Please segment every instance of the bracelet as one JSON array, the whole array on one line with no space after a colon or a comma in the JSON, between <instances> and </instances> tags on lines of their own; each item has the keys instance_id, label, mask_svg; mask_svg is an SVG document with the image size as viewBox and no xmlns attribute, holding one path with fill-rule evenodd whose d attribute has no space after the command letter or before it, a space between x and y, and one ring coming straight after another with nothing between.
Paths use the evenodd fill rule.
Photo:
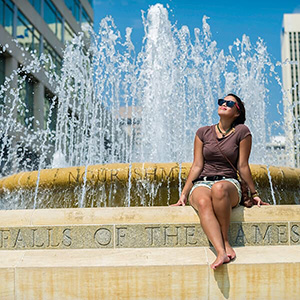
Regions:
<instances>
[{"instance_id":1,"label":"bracelet","mask_svg":"<svg viewBox=\"0 0 300 300\"><path fill-rule=\"evenodd\" d=\"M255 197L259 197L259 195L257 191L253 192L255 193L251 193L251 197L254 198Z\"/></svg>"}]
</instances>

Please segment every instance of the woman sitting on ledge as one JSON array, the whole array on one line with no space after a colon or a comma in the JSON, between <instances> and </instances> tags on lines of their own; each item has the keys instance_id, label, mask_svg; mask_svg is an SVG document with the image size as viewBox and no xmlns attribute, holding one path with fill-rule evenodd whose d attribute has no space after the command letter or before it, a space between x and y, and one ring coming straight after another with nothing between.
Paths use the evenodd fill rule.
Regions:
<instances>
[{"instance_id":1,"label":"woman sitting on ledge","mask_svg":"<svg viewBox=\"0 0 300 300\"><path fill-rule=\"evenodd\" d=\"M236 169L238 169L240 176L247 184L251 192L253 203L259 206L266 205L260 198L255 188L248 162L251 149L251 132L245 124L245 109L243 103L240 98L233 94L228 94L225 98L218 100L218 114L220 119L217 125L198 128L194 142L194 160L180 198L174 206L184 206L189 198L189 202L198 213L203 230L214 247L217 253L217 259L211 264L211 268L214 269L223 264L235 259L236 255L228 240L228 233L230 222L230 217L232 208L236 207L240 204L242 196L241 187L237 177Z\"/></svg>"}]
</instances>

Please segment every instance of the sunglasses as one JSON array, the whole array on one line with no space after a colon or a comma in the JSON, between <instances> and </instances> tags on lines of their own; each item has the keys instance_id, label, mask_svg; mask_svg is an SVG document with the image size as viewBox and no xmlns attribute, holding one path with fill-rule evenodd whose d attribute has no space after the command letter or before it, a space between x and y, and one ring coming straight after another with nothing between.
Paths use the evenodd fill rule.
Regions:
<instances>
[{"instance_id":1,"label":"sunglasses","mask_svg":"<svg viewBox=\"0 0 300 300\"><path fill-rule=\"evenodd\" d=\"M226 103L226 106L232 108L234 106L236 106L239 111L240 109L238 105L235 101L226 100L222 99L218 99L218 105L221 106L225 103Z\"/></svg>"}]
</instances>

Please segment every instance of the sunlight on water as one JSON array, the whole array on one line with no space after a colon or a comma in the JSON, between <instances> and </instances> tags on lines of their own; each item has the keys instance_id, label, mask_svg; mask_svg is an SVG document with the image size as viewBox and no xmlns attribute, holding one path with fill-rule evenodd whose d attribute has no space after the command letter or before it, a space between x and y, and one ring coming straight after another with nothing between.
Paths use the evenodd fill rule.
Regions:
<instances>
[{"instance_id":1,"label":"sunlight on water","mask_svg":"<svg viewBox=\"0 0 300 300\"><path fill-rule=\"evenodd\" d=\"M60 76L51 70L46 73L49 81L55 88L57 97L53 101L57 106L50 107L50 113L46 128L33 130L35 120L26 117L26 108L19 95L22 84L28 75L38 72L46 64L50 64L55 69L49 57L43 55L39 58L34 57L29 65L16 70L1 88L0 93L6 105L0 104L2 141L0 148L1 173L3 177L20 171L48 168L122 162L183 162L192 161L194 134L199 127L217 122L217 99L231 92L240 96L245 103L247 114L246 122L253 134L253 146L251 163L264 163L267 126L266 121L266 101L268 101L268 83L270 76L278 78L264 43L260 39L253 45L245 34L241 40L236 40L227 52L219 49L211 34L207 16L203 16L202 29L195 28L193 32L186 26L178 28L169 21L167 9L159 4L150 7L143 19L145 32L142 50L137 53L131 40L131 29L127 28L125 37L122 38L111 17L104 18L101 22L99 32L95 33L88 29L92 39L89 48L85 47L84 34L79 34L65 48L63 66ZM157 193L157 188L146 182L140 182L140 192ZM51 119L57 109L56 131L50 129ZM78 198L78 206L84 206L85 185ZM129 181L127 202L130 206L131 183ZM15 76L19 79L16 86L9 85ZM24 118L26 127L17 118Z\"/></svg>"}]
</instances>

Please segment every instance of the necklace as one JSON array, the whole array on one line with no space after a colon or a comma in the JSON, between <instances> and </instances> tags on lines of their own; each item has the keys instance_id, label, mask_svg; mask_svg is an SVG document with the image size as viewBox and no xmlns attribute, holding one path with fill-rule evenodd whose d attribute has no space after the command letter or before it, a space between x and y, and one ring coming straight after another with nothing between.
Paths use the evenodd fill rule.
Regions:
<instances>
[{"instance_id":1,"label":"necklace","mask_svg":"<svg viewBox=\"0 0 300 300\"><path fill-rule=\"evenodd\" d=\"M232 127L231 127L224 133L222 132L219 126L219 122L217 125L218 132L219 131L222 135L222 137L224 137L231 131Z\"/></svg>"}]
</instances>

